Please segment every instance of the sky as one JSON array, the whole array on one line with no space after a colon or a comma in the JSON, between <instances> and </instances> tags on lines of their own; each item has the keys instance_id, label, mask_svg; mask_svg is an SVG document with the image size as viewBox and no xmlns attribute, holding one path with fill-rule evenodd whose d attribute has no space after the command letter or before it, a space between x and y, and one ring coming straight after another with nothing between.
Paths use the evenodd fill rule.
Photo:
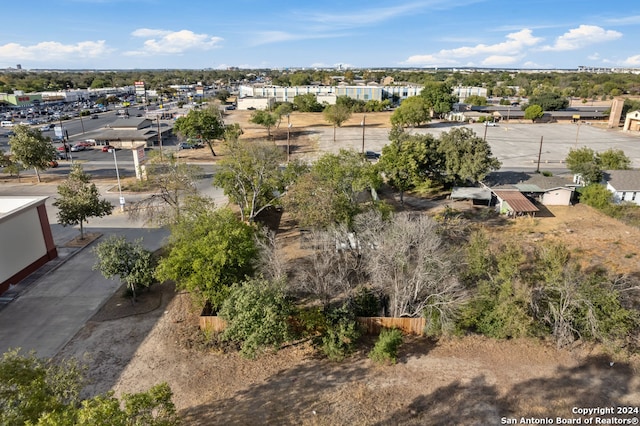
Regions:
<instances>
[{"instance_id":1,"label":"sky","mask_svg":"<svg viewBox=\"0 0 640 426\"><path fill-rule=\"evenodd\" d=\"M597 0L310 0L30 0L3 0L0 30L0 68L21 66L25 69L161 69L292 68L432 68L481 67L485 68L576 69L579 65L612 68L640 68L640 0L605 1Z\"/></svg>"}]
</instances>

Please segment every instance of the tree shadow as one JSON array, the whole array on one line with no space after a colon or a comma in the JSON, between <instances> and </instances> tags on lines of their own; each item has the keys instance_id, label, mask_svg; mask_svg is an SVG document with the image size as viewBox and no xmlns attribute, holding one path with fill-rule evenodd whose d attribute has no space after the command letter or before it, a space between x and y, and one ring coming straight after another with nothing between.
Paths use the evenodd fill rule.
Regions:
<instances>
[{"instance_id":1,"label":"tree shadow","mask_svg":"<svg viewBox=\"0 0 640 426\"><path fill-rule=\"evenodd\" d=\"M478 376L467 382L458 381L439 388L427 395L420 395L404 408L391 413L387 418L374 424L379 426L394 425L476 425L501 424L501 418L517 419L516 425L522 417L547 418L577 418L581 415L571 413L573 407L608 407L629 405L628 394L640 392L638 386L633 384L634 372L632 366L626 363L612 363L607 356L593 356L586 359L578 366L567 368L559 367L553 377L544 377L532 379L515 385L501 395L495 385L490 384L484 376ZM615 414L601 417L614 417Z\"/></svg>"},{"instance_id":2,"label":"tree shadow","mask_svg":"<svg viewBox=\"0 0 640 426\"><path fill-rule=\"evenodd\" d=\"M346 384L365 380L367 372L364 367L352 363L336 364L325 360L304 363L289 369L283 369L260 384L254 385L239 391L229 398L190 408L181 413L181 417L185 424L230 425L265 424L292 425L300 424L300 418L312 417L314 410L319 409L318 394L332 391Z\"/></svg>"}]
</instances>

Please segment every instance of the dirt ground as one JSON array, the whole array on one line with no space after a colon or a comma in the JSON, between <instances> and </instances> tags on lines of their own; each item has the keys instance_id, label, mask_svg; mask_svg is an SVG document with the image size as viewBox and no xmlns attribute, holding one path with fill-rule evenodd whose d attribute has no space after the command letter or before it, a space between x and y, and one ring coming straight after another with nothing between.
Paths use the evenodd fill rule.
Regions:
<instances>
[{"instance_id":1,"label":"dirt ground","mask_svg":"<svg viewBox=\"0 0 640 426\"><path fill-rule=\"evenodd\" d=\"M398 364L379 366L366 358L373 340L366 340L352 357L340 363L330 362L318 356L308 342L288 346L275 353L268 353L248 361L229 348L210 348L198 330L198 314L186 294L176 293L171 285L158 285L141 294L135 307L120 293L114 295L57 356L76 357L87 363L90 382L85 389L86 396L114 389L117 394L142 391L157 383L168 382L174 393L174 402L187 425L269 424L290 425L476 425L501 424L501 418L554 418L580 418L571 412L573 407L591 407L638 406L640 399L640 359L636 356L609 353L599 346L581 344L559 351L552 343L531 339L498 341L476 336L435 340L408 336L401 347ZM490 233L534 245L543 241L562 240L574 255L583 258L584 267L604 266L619 273L637 274L640 251L640 230L626 226L583 205L567 207L549 207L542 217L490 222L484 225ZM406 207L432 213L443 206L407 196ZM293 237L295 230L283 229L281 235L288 244L299 244ZM444 201L456 210L477 209L465 203Z\"/></svg>"}]
</instances>

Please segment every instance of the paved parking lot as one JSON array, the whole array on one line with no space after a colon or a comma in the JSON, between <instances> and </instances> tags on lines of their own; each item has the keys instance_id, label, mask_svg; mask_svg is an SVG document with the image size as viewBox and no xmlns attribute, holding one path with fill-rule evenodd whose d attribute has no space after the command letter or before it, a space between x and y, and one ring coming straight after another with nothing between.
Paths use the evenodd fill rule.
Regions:
<instances>
[{"instance_id":1,"label":"paved parking lot","mask_svg":"<svg viewBox=\"0 0 640 426\"><path fill-rule=\"evenodd\" d=\"M490 143L493 153L502 163L504 169L535 169L542 137L541 170L563 170L567 167L563 162L571 148L586 146L598 152L611 148L623 150L632 161L632 167L640 169L640 134L600 128L592 125L560 124L555 123L545 124L501 124L495 127L486 127L481 124L463 125L474 131L478 136L483 137L486 128L486 139ZM335 152L341 148L362 150L362 127L354 127L337 128L336 137L337 141L333 142L333 129L329 127L312 129L317 140L319 153L328 151ZM389 128L365 128L365 149L379 151L388 141ZM426 127L407 130L414 133L430 133L437 137L441 133L462 125L447 123L431 123Z\"/></svg>"}]
</instances>

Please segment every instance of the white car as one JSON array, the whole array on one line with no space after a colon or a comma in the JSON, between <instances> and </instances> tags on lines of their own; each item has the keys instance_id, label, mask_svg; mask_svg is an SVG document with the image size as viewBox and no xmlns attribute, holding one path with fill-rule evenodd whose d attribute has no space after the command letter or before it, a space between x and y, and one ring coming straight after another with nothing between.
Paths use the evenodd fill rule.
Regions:
<instances>
[{"instance_id":1,"label":"white car","mask_svg":"<svg viewBox=\"0 0 640 426\"><path fill-rule=\"evenodd\" d=\"M492 127L496 127L499 125L495 122L485 122L485 126Z\"/></svg>"}]
</instances>

